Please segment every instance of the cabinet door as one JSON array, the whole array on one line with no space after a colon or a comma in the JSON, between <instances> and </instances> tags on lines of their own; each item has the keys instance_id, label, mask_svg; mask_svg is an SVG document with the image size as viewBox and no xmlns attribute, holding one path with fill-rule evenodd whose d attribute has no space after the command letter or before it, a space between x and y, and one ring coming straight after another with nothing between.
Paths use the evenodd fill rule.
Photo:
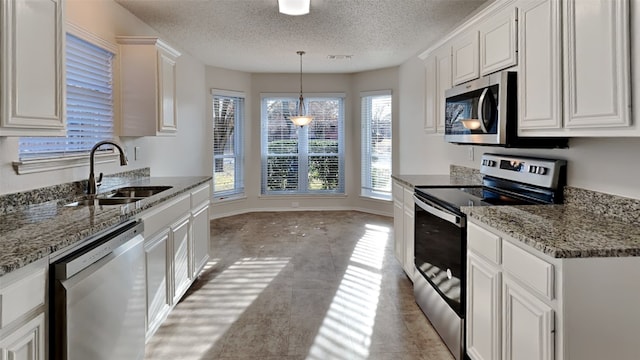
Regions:
<instances>
[{"instance_id":1,"label":"cabinet door","mask_svg":"<svg viewBox=\"0 0 640 360\"><path fill-rule=\"evenodd\" d=\"M2 32L0 41L2 54L0 80L2 78L0 128L0 135L24 136L47 135L65 136L65 131L63 86L65 82L63 66L64 62L62 19L62 0L33 1L29 0L3 0L1 5L2 25Z\"/></svg>"},{"instance_id":2,"label":"cabinet door","mask_svg":"<svg viewBox=\"0 0 640 360\"><path fill-rule=\"evenodd\" d=\"M522 287L514 280L505 274L503 281L503 298L504 302L503 325L503 360L554 360L554 313L553 309Z\"/></svg>"},{"instance_id":3,"label":"cabinet door","mask_svg":"<svg viewBox=\"0 0 640 360\"><path fill-rule=\"evenodd\" d=\"M513 8L509 8L488 18L479 28L480 46L480 71L482 76L513 66L517 64L517 11Z\"/></svg>"},{"instance_id":4,"label":"cabinet door","mask_svg":"<svg viewBox=\"0 0 640 360\"><path fill-rule=\"evenodd\" d=\"M175 133L177 130L176 107L175 89L176 77L175 71L176 63L175 59L159 49L158 56L159 94L160 98L158 124L158 131L161 133Z\"/></svg>"},{"instance_id":5,"label":"cabinet door","mask_svg":"<svg viewBox=\"0 0 640 360\"><path fill-rule=\"evenodd\" d=\"M471 31L455 40L452 46L452 70L453 84L457 85L467 81L473 80L479 78L479 56L478 33L477 31Z\"/></svg>"},{"instance_id":6,"label":"cabinet door","mask_svg":"<svg viewBox=\"0 0 640 360\"><path fill-rule=\"evenodd\" d=\"M553 0L524 1L519 8L519 40L518 107L519 131L530 129L560 129L562 125L562 76L560 18L561 2Z\"/></svg>"},{"instance_id":7,"label":"cabinet door","mask_svg":"<svg viewBox=\"0 0 640 360\"><path fill-rule=\"evenodd\" d=\"M466 327L467 353L472 360L499 360L501 356L500 327L501 322L500 309L501 274L498 268L469 251L467 262L467 316Z\"/></svg>"},{"instance_id":8,"label":"cabinet door","mask_svg":"<svg viewBox=\"0 0 640 360\"><path fill-rule=\"evenodd\" d=\"M435 133L436 131L437 108L438 102L437 92L436 59L434 56L429 56L425 61L425 109L424 130L428 133Z\"/></svg>"},{"instance_id":9,"label":"cabinet door","mask_svg":"<svg viewBox=\"0 0 640 360\"><path fill-rule=\"evenodd\" d=\"M43 312L35 317L0 341L0 359L7 360L45 360L46 356L46 352L44 347L45 341L45 317Z\"/></svg>"},{"instance_id":10,"label":"cabinet door","mask_svg":"<svg viewBox=\"0 0 640 360\"><path fill-rule=\"evenodd\" d=\"M169 230L167 229L152 238L145 241L145 261L146 283L146 338L149 339L164 320L170 311L170 302L171 296L169 295L168 280L170 277L169 264L170 264L168 256L169 252Z\"/></svg>"},{"instance_id":11,"label":"cabinet door","mask_svg":"<svg viewBox=\"0 0 640 360\"><path fill-rule=\"evenodd\" d=\"M629 25L629 0L592 0L588 1L568 0L563 2L565 54L565 128L594 127L606 127L625 126L630 124L630 60Z\"/></svg>"},{"instance_id":12,"label":"cabinet door","mask_svg":"<svg viewBox=\"0 0 640 360\"><path fill-rule=\"evenodd\" d=\"M445 91L452 87L451 52L451 48L449 45L445 45L435 53L436 65L436 110L437 108L436 117L436 126L437 132L442 133L445 131L445 118L446 112L445 95Z\"/></svg>"},{"instance_id":13,"label":"cabinet door","mask_svg":"<svg viewBox=\"0 0 640 360\"><path fill-rule=\"evenodd\" d=\"M415 270L414 238L415 230L414 226L415 213L412 189L404 188L404 217L403 221L404 231L404 270L408 277L413 281Z\"/></svg>"},{"instance_id":14,"label":"cabinet door","mask_svg":"<svg viewBox=\"0 0 640 360\"><path fill-rule=\"evenodd\" d=\"M403 198L404 190L403 186L394 181L393 184L394 210L394 252L397 260L399 261L400 265L404 267L404 211Z\"/></svg>"},{"instance_id":15,"label":"cabinet door","mask_svg":"<svg viewBox=\"0 0 640 360\"><path fill-rule=\"evenodd\" d=\"M209 214L209 207L208 204L194 212L191 219L193 252L193 261L192 278L196 277L205 265L209 258L209 243L210 237Z\"/></svg>"},{"instance_id":16,"label":"cabinet door","mask_svg":"<svg viewBox=\"0 0 640 360\"><path fill-rule=\"evenodd\" d=\"M173 260L173 277L173 304L176 304L189 287L191 275L190 276L189 255L189 217L185 217L173 225L171 227L172 252Z\"/></svg>"}]
</instances>

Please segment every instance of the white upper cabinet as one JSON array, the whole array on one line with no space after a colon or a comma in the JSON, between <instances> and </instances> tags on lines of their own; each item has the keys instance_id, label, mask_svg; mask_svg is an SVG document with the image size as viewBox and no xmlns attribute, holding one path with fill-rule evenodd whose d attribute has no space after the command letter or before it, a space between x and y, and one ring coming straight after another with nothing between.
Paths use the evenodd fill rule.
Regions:
<instances>
[{"instance_id":1,"label":"white upper cabinet","mask_svg":"<svg viewBox=\"0 0 640 360\"><path fill-rule=\"evenodd\" d=\"M456 85L479 78L479 57L478 32L474 30L466 33L454 40L451 46L452 48L452 70L453 84Z\"/></svg>"},{"instance_id":2,"label":"white upper cabinet","mask_svg":"<svg viewBox=\"0 0 640 360\"><path fill-rule=\"evenodd\" d=\"M562 125L562 71L561 52L560 21L561 2L554 0L540 0L536 1L526 1L519 4L519 42L520 46L518 54L519 59L518 94L519 129L560 129Z\"/></svg>"},{"instance_id":3,"label":"white upper cabinet","mask_svg":"<svg viewBox=\"0 0 640 360\"><path fill-rule=\"evenodd\" d=\"M565 128L588 127L625 126L630 124L630 54L629 31L629 2L625 0L612 1L608 0L564 0L563 5L564 20L565 62Z\"/></svg>"},{"instance_id":4,"label":"white upper cabinet","mask_svg":"<svg viewBox=\"0 0 640 360\"><path fill-rule=\"evenodd\" d=\"M640 127L631 120L631 51L629 34L630 22L629 1L590 0L584 1L527 0L519 2L519 75L518 86L519 108L519 135L528 136L640 136Z\"/></svg>"},{"instance_id":5,"label":"white upper cabinet","mask_svg":"<svg viewBox=\"0 0 640 360\"><path fill-rule=\"evenodd\" d=\"M480 55L480 75L484 76L497 71L511 67L517 64L517 12L515 8L510 7L494 15L485 20L479 27Z\"/></svg>"},{"instance_id":6,"label":"white upper cabinet","mask_svg":"<svg viewBox=\"0 0 640 360\"><path fill-rule=\"evenodd\" d=\"M434 55L436 71L436 94L435 98L436 104L436 128L438 133L443 133L445 128L445 116L446 112L445 97L445 91L452 87L452 63L451 46L445 45L437 50Z\"/></svg>"},{"instance_id":7,"label":"white upper cabinet","mask_svg":"<svg viewBox=\"0 0 640 360\"><path fill-rule=\"evenodd\" d=\"M430 57L425 60L425 111L424 128L425 132L432 133L436 133L436 122L438 110L437 109L438 105L437 100L436 62L435 57Z\"/></svg>"},{"instance_id":8,"label":"white upper cabinet","mask_svg":"<svg viewBox=\"0 0 640 360\"><path fill-rule=\"evenodd\" d=\"M148 37L137 36L133 37L117 37L120 50L121 95L121 136L139 136L174 135L177 131L176 104L176 60L181 54L163 41L155 37Z\"/></svg>"},{"instance_id":9,"label":"white upper cabinet","mask_svg":"<svg viewBox=\"0 0 640 360\"><path fill-rule=\"evenodd\" d=\"M3 0L0 6L2 22L0 37L1 51L0 63L1 67L0 76L1 82L0 105L0 136L65 136L64 96L63 7L63 0Z\"/></svg>"}]
</instances>

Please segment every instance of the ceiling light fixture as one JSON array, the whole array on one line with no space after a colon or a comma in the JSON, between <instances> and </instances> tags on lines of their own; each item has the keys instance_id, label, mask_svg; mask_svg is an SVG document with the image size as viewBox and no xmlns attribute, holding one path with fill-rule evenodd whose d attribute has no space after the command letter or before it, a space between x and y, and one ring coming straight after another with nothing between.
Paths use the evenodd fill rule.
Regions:
<instances>
[{"instance_id":1,"label":"ceiling light fixture","mask_svg":"<svg viewBox=\"0 0 640 360\"><path fill-rule=\"evenodd\" d=\"M278 0L279 12L288 15L295 16L308 14L310 10L310 0Z\"/></svg>"},{"instance_id":2,"label":"ceiling light fixture","mask_svg":"<svg viewBox=\"0 0 640 360\"><path fill-rule=\"evenodd\" d=\"M309 124L313 119L310 115L307 115L305 108L303 96L302 83L302 56L306 53L303 51L299 51L295 52L300 56L300 93L297 110L297 116L290 116L290 120L297 126L301 127Z\"/></svg>"}]
</instances>

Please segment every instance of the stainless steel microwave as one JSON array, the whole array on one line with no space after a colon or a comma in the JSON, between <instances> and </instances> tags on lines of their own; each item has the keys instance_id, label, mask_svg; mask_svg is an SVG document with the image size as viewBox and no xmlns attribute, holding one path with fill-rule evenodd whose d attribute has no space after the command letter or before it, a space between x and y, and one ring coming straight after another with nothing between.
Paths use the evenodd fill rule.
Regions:
<instances>
[{"instance_id":1,"label":"stainless steel microwave","mask_svg":"<svg viewBox=\"0 0 640 360\"><path fill-rule=\"evenodd\" d=\"M519 137L517 133L517 100L517 72L504 71L482 77L476 80L459 85L450 89L445 92L445 141L461 144L488 145L507 147L544 148L567 147L568 138Z\"/></svg>"}]
</instances>

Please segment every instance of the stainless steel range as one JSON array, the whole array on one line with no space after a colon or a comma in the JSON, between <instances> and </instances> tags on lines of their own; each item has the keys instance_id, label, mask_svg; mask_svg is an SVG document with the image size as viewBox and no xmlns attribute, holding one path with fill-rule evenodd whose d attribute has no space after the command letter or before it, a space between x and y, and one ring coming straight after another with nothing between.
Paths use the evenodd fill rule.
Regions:
<instances>
[{"instance_id":1,"label":"stainless steel range","mask_svg":"<svg viewBox=\"0 0 640 360\"><path fill-rule=\"evenodd\" d=\"M466 217L460 208L464 206L524 205L535 205L561 203L563 187L566 183L566 161L560 160L490 154L483 154L481 168L484 182L480 186L446 188L416 187L414 196L415 204L415 265L420 275L414 281L414 292L417 303L436 329L456 359L463 359L465 355L465 341L464 330L466 283Z\"/></svg>"}]
</instances>

